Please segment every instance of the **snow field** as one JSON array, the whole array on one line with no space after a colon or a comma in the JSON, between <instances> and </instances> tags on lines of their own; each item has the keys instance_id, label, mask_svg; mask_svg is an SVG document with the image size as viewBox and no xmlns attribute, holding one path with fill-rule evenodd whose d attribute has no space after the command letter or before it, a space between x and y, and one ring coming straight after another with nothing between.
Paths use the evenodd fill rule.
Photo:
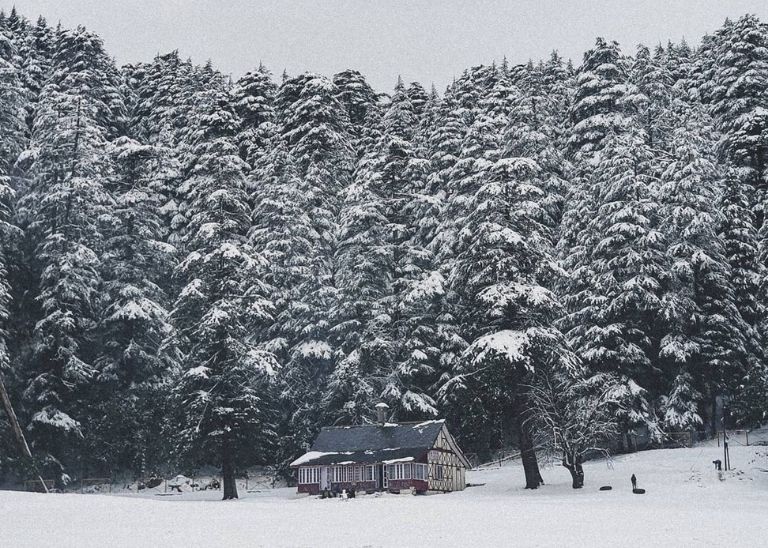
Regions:
<instances>
[{"instance_id":1,"label":"snow field","mask_svg":"<svg viewBox=\"0 0 768 548\"><path fill-rule=\"evenodd\" d=\"M768 447L731 447L732 472L725 472L721 482L711 461L722 457L722 450L709 444L693 448L649 451L586 463L586 488L571 490L569 473L559 465L542 469L546 485L537 491L524 491L521 467L516 462L501 468L470 472L468 482L486 484L447 495L365 495L349 501L319 499L296 494L292 487L242 494L239 501L219 502L220 492L198 492L169 497L140 496L49 495L0 491L0 531L12 547L196 546L333 547L490 546L654 546L721 546L760 547L768 542ZM632 495L629 478L634 472L647 495ZM600 485L613 485L613 491L599 492Z\"/></svg>"}]
</instances>

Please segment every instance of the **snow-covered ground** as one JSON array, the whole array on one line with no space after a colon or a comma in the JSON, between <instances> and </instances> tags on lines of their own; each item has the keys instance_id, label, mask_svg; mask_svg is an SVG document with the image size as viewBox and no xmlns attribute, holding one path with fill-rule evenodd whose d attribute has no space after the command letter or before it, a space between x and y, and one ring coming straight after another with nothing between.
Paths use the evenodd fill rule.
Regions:
<instances>
[{"instance_id":1,"label":"snow-covered ground","mask_svg":"<svg viewBox=\"0 0 768 548\"><path fill-rule=\"evenodd\" d=\"M209 546L322 547L373 546L622 546L768 546L768 447L744 447L732 441L731 459L734 470L719 478L711 461L722 457L722 451L713 442L693 448L648 451L587 463L585 489L571 490L569 473L560 467L543 468L546 485L535 492L521 489L522 471L518 464L468 473L468 482L486 484L448 495L369 495L346 501L300 496L290 487L242 494L239 501L219 502L220 492L195 492L175 496L39 494L0 491L0 545L12 547L34 546L81 547L132 546L176 547ZM634 473L646 495L632 495L629 477ZM598 491L600 485L613 485L612 491Z\"/></svg>"}]
</instances>

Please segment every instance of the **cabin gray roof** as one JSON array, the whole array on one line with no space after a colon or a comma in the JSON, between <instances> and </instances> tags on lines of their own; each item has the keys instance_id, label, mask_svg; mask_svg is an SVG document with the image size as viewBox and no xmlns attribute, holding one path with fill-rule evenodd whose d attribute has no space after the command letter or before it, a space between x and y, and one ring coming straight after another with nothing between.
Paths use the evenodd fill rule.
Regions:
<instances>
[{"instance_id":1,"label":"cabin gray roof","mask_svg":"<svg viewBox=\"0 0 768 548\"><path fill-rule=\"evenodd\" d=\"M340 464L345 463L366 464L400 460L420 460L432 446L444 424L444 420L434 420L419 423L375 424L354 426L326 427L322 429L308 453L293 462L290 466Z\"/></svg>"}]
</instances>

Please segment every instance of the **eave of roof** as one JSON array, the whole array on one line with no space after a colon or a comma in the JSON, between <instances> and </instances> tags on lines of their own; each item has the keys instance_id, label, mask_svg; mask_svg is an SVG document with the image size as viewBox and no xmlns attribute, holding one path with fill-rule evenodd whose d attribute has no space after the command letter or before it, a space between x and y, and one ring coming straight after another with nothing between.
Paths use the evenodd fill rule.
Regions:
<instances>
[{"instance_id":1,"label":"eave of roof","mask_svg":"<svg viewBox=\"0 0 768 548\"><path fill-rule=\"evenodd\" d=\"M424 460L428 449L420 447L418 448L389 448L381 450L377 450L330 452L323 452L311 451L300 457L290 464L290 467L328 465L363 464L373 464L404 459L411 459L415 461Z\"/></svg>"}]
</instances>

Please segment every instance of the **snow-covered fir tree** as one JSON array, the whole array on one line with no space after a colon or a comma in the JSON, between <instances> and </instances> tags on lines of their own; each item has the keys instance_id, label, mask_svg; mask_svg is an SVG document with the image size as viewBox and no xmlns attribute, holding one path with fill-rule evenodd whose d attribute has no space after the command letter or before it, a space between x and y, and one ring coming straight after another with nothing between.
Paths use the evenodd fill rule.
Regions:
<instances>
[{"instance_id":1,"label":"snow-covered fir tree","mask_svg":"<svg viewBox=\"0 0 768 548\"><path fill-rule=\"evenodd\" d=\"M27 232L35 243L36 269L39 279L38 301L41 315L34 328L34 357L27 372L28 384L25 394L31 409L35 444L58 460L69 456L70 443L83 435L77 415L89 398L88 387L95 373L95 343L98 322L104 303L101 287L103 282L101 255L104 249L104 216L110 212L114 202L106 186L114 171L109 155L103 154L107 141L108 128L100 124L103 104L91 91L98 88L68 87L50 84L43 90L32 134L34 161L31 168L33 182L30 192L21 198L20 215L27 223Z\"/></svg>"},{"instance_id":2,"label":"snow-covered fir tree","mask_svg":"<svg viewBox=\"0 0 768 548\"><path fill-rule=\"evenodd\" d=\"M224 500L238 497L234 476L239 466L260 462L275 442L274 409L271 396L272 380L278 366L275 356L260 345L273 318L271 287L262 281L269 263L249 245L247 236L252 216L246 193L246 163L239 157L235 137L239 121L226 94L216 89L198 92L195 99L197 125L192 129L194 162L187 169L190 178L185 180L188 222L182 241L186 255L177 268L185 283L174 305L173 316L184 358L176 389L182 407L181 448L195 463L211 459L222 467Z\"/></svg>"},{"instance_id":3,"label":"snow-covered fir tree","mask_svg":"<svg viewBox=\"0 0 768 548\"><path fill-rule=\"evenodd\" d=\"M241 126L238 136L238 143L241 157L253 166L259 155L267 151L267 141L273 132L274 118L273 104L276 87L272 80L272 73L261 63L258 68L247 73L236 82L231 91L233 105L241 121Z\"/></svg>"}]
</instances>

